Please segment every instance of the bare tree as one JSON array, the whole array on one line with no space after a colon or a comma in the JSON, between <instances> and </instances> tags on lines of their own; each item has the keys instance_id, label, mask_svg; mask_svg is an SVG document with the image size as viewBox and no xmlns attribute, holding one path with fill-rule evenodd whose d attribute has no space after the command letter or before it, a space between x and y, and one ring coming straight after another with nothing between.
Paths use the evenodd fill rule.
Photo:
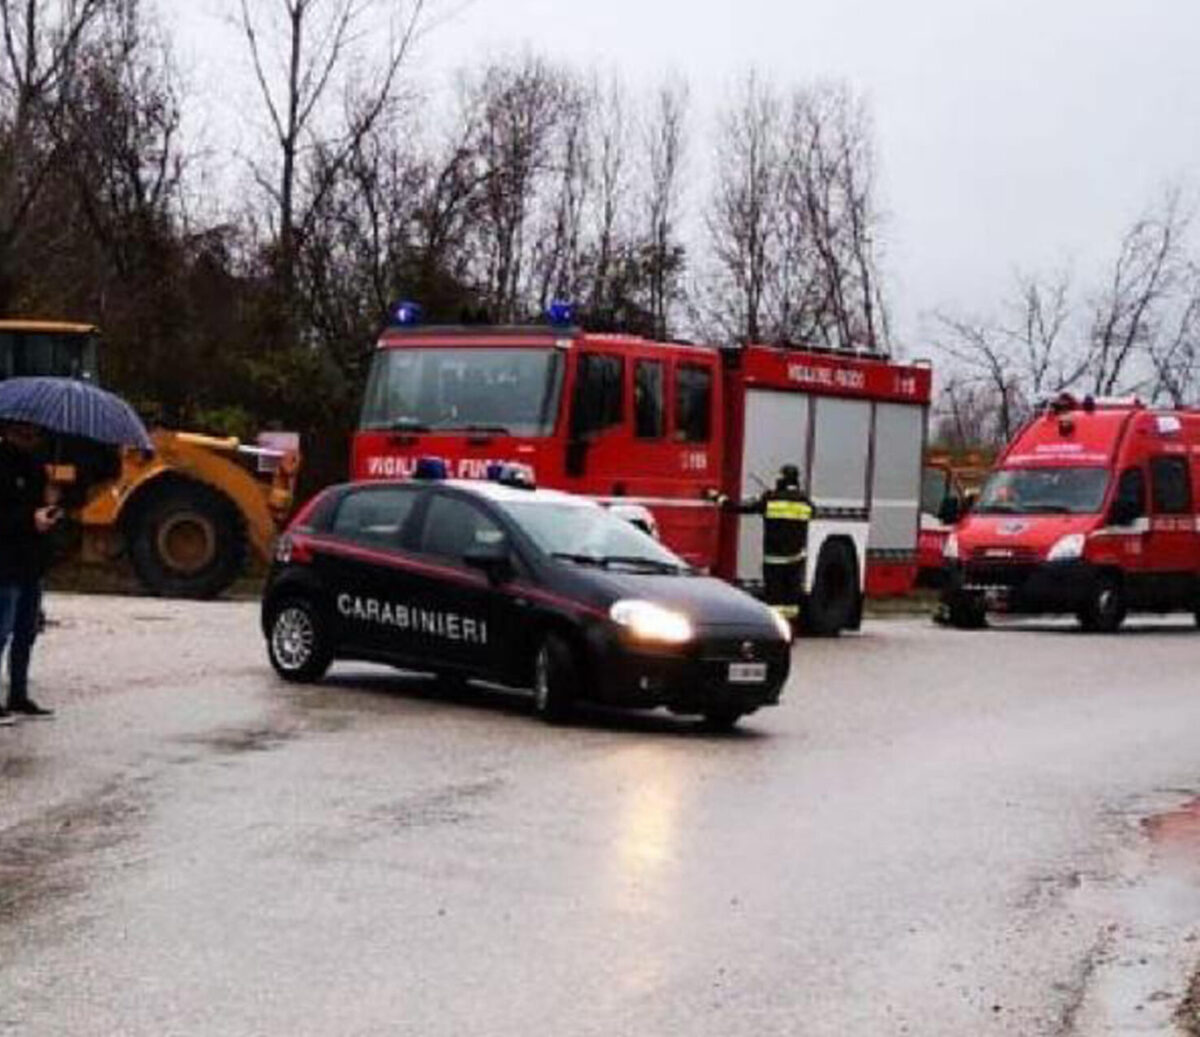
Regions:
<instances>
[{"instance_id":1,"label":"bare tree","mask_svg":"<svg viewBox=\"0 0 1200 1037\"><path fill-rule=\"evenodd\" d=\"M0 310L10 307L14 290L14 252L42 187L57 158L52 129L62 110L64 95L76 69L80 49L108 0L0 0L0 28L3 34L4 53L0 65Z\"/></svg>"},{"instance_id":2,"label":"bare tree","mask_svg":"<svg viewBox=\"0 0 1200 1037\"><path fill-rule=\"evenodd\" d=\"M386 19L385 8L375 0L278 0L278 19L268 28L268 39L248 0L241 0L240 22L275 143L275 159L273 163L251 162L255 178L272 203L277 235L276 266L285 313L291 320L295 306L296 237L319 207L324 194L331 190L365 136L390 113L397 98L401 69L423 25L427 0L414 0L393 23L393 35L382 57L372 62L362 51L362 39L378 37L373 27ZM305 199L297 198L301 164L306 152L322 152L310 171ZM336 116L330 114L334 95L342 104Z\"/></svg>"},{"instance_id":3,"label":"bare tree","mask_svg":"<svg viewBox=\"0 0 1200 1037\"><path fill-rule=\"evenodd\" d=\"M669 308L680 294L679 283L683 270L684 251L678 237L677 221L682 199L682 176L686 147L686 124L689 96L687 85L681 79L665 82L658 90L651 114L644 128L646 175L643 192L646 239L645 245L648 298L648 305L655 337L664 338L668 335Z\"/></svg>"},{"instance_id":4,"label":"bare tree","mask_svg":"<svg viewBox=\"0 0 1200 1037\"><path fill-rule=\"evenodd\" d=\"M780 102L774 90L753 72L745 80L734 106L722 114L718 130L716 188L706 219L710 246L721 273L718 283L718 303L712 315L727 337L755 343L764 337L763 315L769 278L779 267L779 231L782 221L783 140Z\"/></svg>"},{"instance_id":5,"label":"bare tree","mask_svg":"<svg viewBox=\"0 0 1200 1037\"><path fill-rule=\"evenodd\" d=\"M611 287L614 266L622 244L623 225L629 193L629 127L627 117L629 106L626 94L619 80L614 77L604 91L597 91L596 116L593 120L596 188L593 194L595 210L595 237L591 287L587 296L593 311L609 311L614 308Z\"/></svg>"}]
</instances>

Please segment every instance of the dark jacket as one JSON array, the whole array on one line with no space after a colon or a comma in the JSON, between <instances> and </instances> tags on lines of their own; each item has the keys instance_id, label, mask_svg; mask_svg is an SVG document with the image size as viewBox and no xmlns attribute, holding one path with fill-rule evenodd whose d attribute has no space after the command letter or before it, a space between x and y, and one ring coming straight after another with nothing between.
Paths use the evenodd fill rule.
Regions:
<instances>
[{"instance_id":1,"label":"dark jacket","mask_svg":"<svg viewBox=\"0 0 1200 1037\"><path fill-rule=\"evenodd\" d=\"M44 467L35 459L0 440L0 583L21 582L39 578L46 567L48 546L47 538L36 530L34 513L45 504L46 477Z\"/></svg>"},{"instance_id":2,"label":"dark jacket","mask_svg":"<svg viewBox=\"0 0 1200 1037\"><path fill-rule=\"evenodd\" d=\"M765 492L758 498L731 506L733 511L745 514L759 514L763 516L763 564L797 564L802 558L806 549L808 523L814 511L807 496L801 489L793 487L777 488Z\"/></svg>"}]
</instances>

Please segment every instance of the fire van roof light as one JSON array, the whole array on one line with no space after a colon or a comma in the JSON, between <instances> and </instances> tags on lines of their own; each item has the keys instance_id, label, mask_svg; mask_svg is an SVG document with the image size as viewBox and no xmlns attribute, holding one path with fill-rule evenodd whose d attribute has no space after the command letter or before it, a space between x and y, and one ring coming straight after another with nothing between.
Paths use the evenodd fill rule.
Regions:
<instances>
[{"instance_id":1,"label":"fire van roof light","mask_svg":"<svg viewBox=\"0 0 1200 1037\"><path fill-rule=\"evenodd\" d=\"M414 326L422 322L423 310L419 303L409 301L400 301L392 307L392 320L394 324L402 326Z\"/></svg>"}]
</instances>

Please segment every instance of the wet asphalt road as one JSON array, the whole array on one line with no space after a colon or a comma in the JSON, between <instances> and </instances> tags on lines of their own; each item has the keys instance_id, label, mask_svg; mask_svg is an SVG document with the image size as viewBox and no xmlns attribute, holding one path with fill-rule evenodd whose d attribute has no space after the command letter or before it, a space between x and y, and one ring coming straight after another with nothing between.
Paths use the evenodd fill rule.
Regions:
<instances>
[{"instance_id":1,"label":"wet asphalt road","mask_svg":"<svg viewBox=\"0 0 1200 1037\"><path fill-rule=\"evenodd\" d=\"M322 687L296 689L277 682L266 665L254 606L55 596L36 668L37 694L60 711L56 721L0 730L0 1035L437 1035L1092 1034L1167 1033L1200 952L1200 886L1191 868L1200 841L1151 842L1144 818L1182 806L1200 791L1200 637L1191 626L1156 623L1111 639L1049 626L950 634L917 619L870 622L861 636L800 644L784 706L752 716L736 734L716 737L672 717L588 714L581 725L559 730L533 722L519 697L484 692L449 700L428 682L365 666L340 665Z\"/></svg>"}]
</instances>

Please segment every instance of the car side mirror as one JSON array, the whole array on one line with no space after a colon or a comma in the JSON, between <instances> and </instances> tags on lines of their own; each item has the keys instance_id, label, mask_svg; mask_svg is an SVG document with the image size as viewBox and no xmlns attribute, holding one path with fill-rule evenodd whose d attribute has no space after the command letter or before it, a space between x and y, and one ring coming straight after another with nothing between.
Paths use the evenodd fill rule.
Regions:
<instances>
[{"instance_id":1,"label":"car side mirror","mask_svg":"<svg viewBox=\"0 0 1200 1037\"><path fill-rule=\"evenodd\" d=\"M1113 525L1122 526L1129 525L1141 516L1142 509L1136 501L1125 499L1118 499L1113 504L1110 510L1110 521Z\"/></svg>"},{"instance_id":2,"label":"car side mirror","mask_svg":"<svg viewBox=\"0 0 1200 1037\"><path fill-rule=\"evenodd\" d=\"M938 520L947 525L952 525L958 522L965 512L963 501L958 496L948 496L942 501L938 511Z\"/></svg>"},{"instance_id":3,"label":"car side mirror","mask_svg":"<svg viewBox=\"0 0 1200 1037\"><path fill-rule=\"evenodd\" d=\"M476 544L464 554L463 561L468 566L483 572L491 584L500 584L511 578L515 572L509 547L505 540L496 542Z\"/></svg>"}]
</instances>

